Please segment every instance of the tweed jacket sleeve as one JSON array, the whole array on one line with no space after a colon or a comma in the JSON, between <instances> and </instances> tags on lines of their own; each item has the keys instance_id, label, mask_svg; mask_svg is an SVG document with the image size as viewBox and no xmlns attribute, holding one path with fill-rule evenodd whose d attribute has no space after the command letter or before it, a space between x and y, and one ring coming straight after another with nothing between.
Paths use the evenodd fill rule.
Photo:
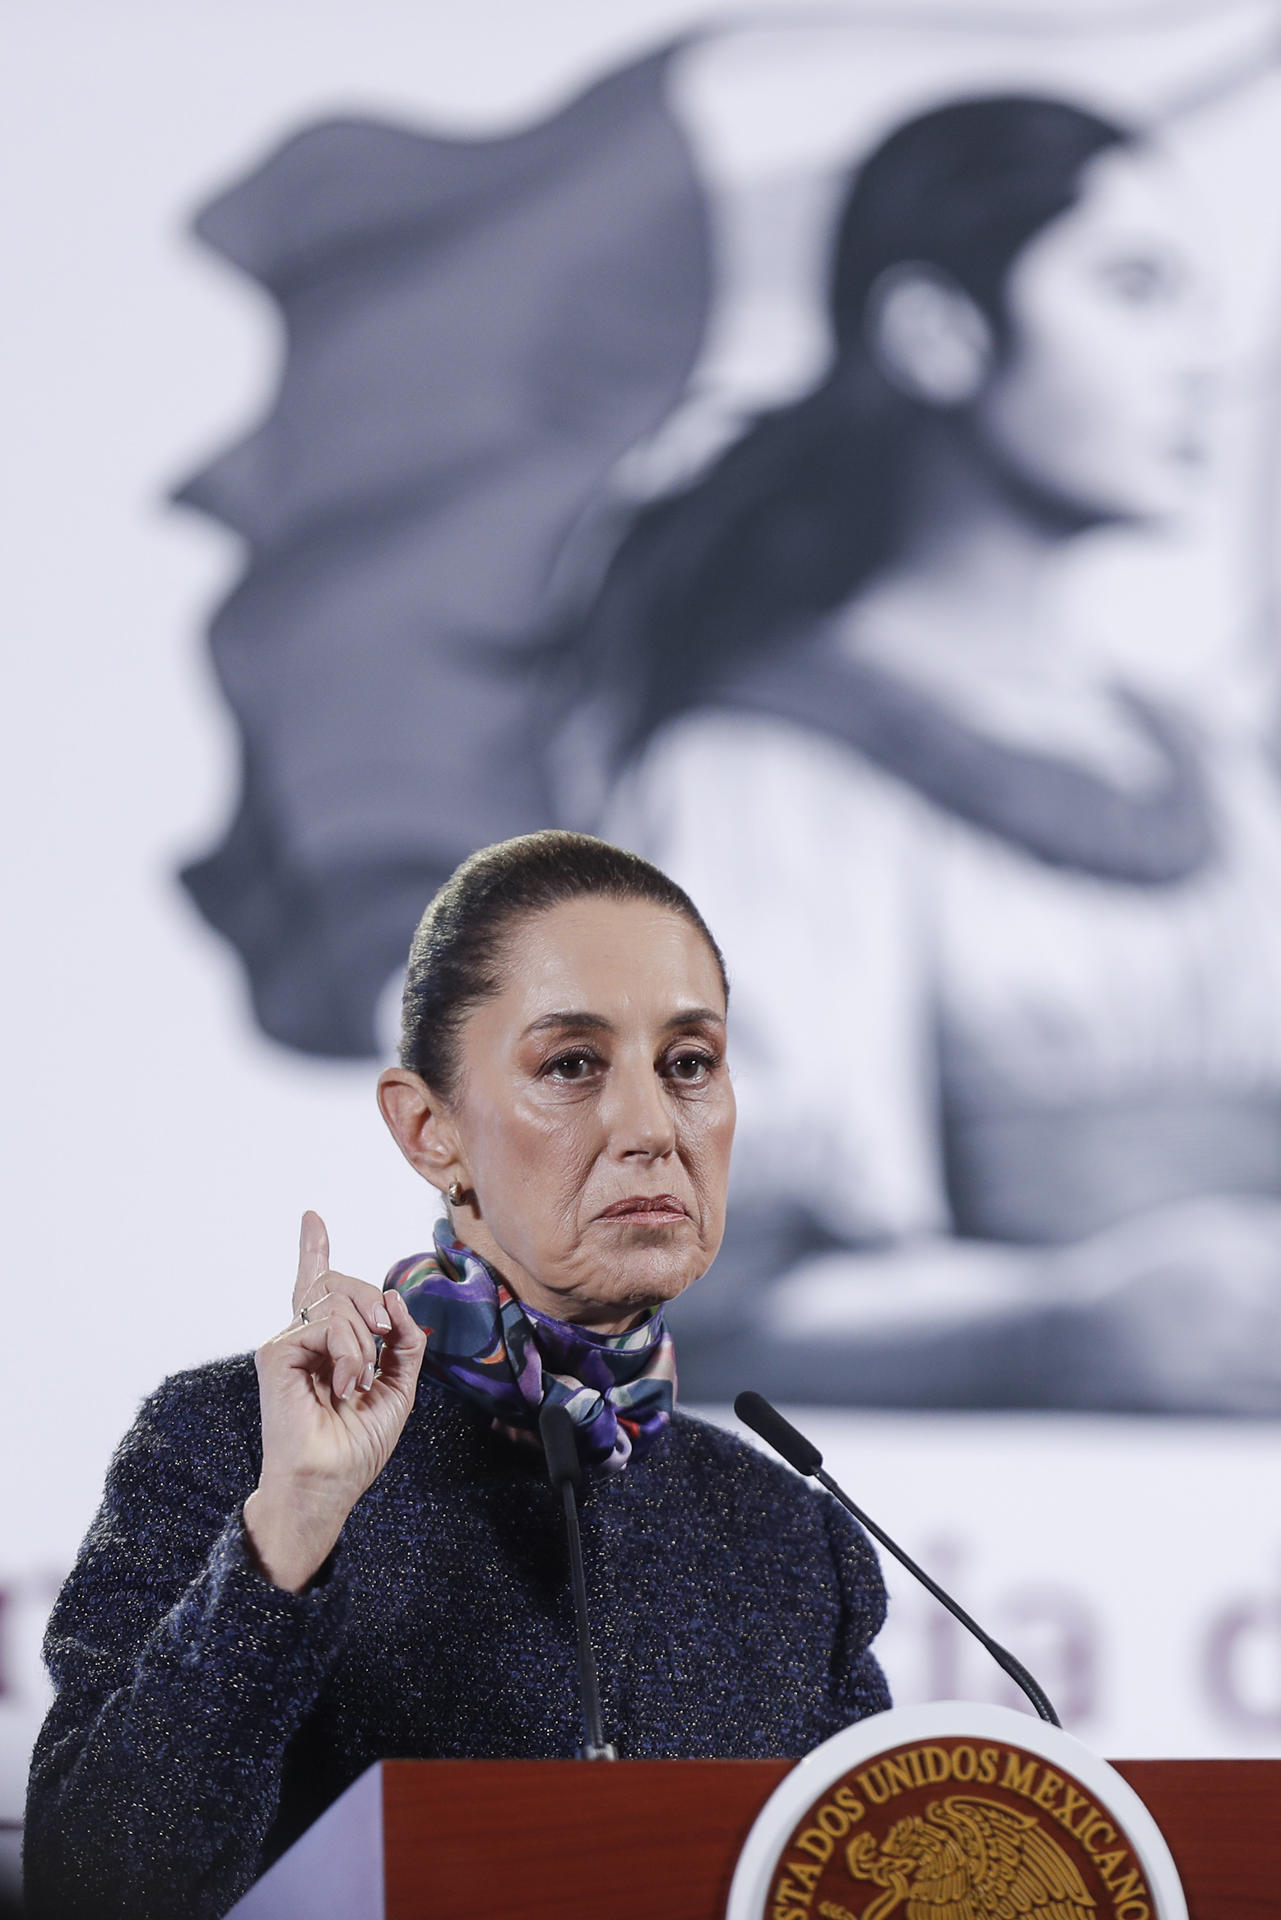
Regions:
<instances>
[{"instance_id":1,"label":"tweed jacket sleeve","mask_svg":"<svg viewBox=\"0 0 1281 1920\"><path fill-rule=\"evenodd\" d=\"M874 1549L861 1528L833 1501L824 1497L822 1511L831 1545L842 1602L841 1622L834 1654L833 1691L836 1707L836 1731L865 1717L889 1709L892 1703L888 1682L870 1643L884 1622L886 1607L885 1589Z\"/></svg>"},{"instance_id":2,"label":"tweed jacket sleeve","mask_svg":"<svg viewBox=\"0 0 1281 1920\"><path fill-rule=\"evenodd\" d=\"M252 1364L237 1360L169 1381L148 1400L112 1462L102 1505L51 1618L44 1650L57 1695L36 1747L29 1794L24 1867L28 1913L37 1920L128 1915L147 1920L181 1912L190 1920L223 1913L260 1870L263 1841L277 1810L284 1748L313 1704L345 1631L346 1595L339 1549L316 1583L300 1596L275 1588L259 1573L247 1550L240 1513L259 1471Z\"/></svg>"}]
</instances>

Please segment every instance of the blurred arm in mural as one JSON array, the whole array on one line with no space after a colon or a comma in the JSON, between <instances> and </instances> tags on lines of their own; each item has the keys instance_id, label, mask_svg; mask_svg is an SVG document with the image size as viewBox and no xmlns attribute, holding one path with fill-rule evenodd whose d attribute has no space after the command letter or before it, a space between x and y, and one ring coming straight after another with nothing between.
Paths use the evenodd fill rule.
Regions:
<instances>
[{"instance_id":1,"label":"blurred arm in mural","mask_svg":"<svg viewBox=\"0 0 1281 1920\"><path fill-rule=\"evenodd\" d=\"M1174 180L1158 151L1104 118L1048 99L991 96L947 105L902 124L859 170L839 225L832 278L833 367L813 393L759 420L697 484L643 512L614 560L585 633L620 715L619 787L604 830L656 857L702 898L731 959L740 1058L739 1240L682 1330L683 1377L718 1396L750 1376L783 1395L824 1400L1281 1409L1281 792L1262 727L1235 732L1129 684L1058 615L1061 559L1084 533L1113 525L1177 526L1204 481L1210 370L1205 291Z\"/></svg>"},{"instance_id":2,"label":"blurred arm in mural","mask_svg":"<svg viewBox=\"0 0 1281 1920\"><path fill-rule=\"evenodd\" d=\"M760 416L699 477L637 509L618 474L690 396L717 277L708 186L670 96L676 49L610 76L548 121L505 139L468 144L354 121L306 130L202 215L201 233L271 291L289 346L274 411L260 430L186 489L246 539L246 573L213 624L213 653L245 744L242 804L223 845L185 875L198 905L244 955L260 1024L286 1043L333 1055L373 1051L377 1000L426 895L473 846L559 818L638 846L703 900L731 966L741 1116L734 1236L680 1326L684 1391L708 1399L744 1385L833 1402L1281 1410L1281 802L1264 698L1239 723L1117 668L1060 606L1063 565L1101 530L1147 528L1176 546L1206 487L1211 397L1204 269L1160 149L1100 114L1030 93L979 95L906 118L855 173L831 255L832 363L808 395Z\"/></svg>"}]
</instances>

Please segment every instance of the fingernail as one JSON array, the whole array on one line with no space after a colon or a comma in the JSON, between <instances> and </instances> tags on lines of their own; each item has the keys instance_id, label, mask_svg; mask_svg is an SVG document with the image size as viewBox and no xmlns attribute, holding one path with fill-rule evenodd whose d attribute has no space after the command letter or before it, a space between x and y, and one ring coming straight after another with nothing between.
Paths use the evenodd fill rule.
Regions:
<instances>
[{"instance_id":1,"label":"fingernail","mask_svg":"<svg viewBox=\"0 0 1281 1920\"><path fill-rule=\"evenodd\" d=\"M371 1389L375 1375L375 1364L371 1362L366 1365L361 1378L361 1389L366 1392Z\"/></svg>"},{"instance_id":2,"label":"fingernail","mask_svg":"<svg viewBox=\"0 0 1281 1920\"><path fill-rule=\"evenodd\" d=\"M391 1331L391 1321L384 1308L379 1307L375 1313L375 1323L380 1330Z\"/></svg>"}]
</instances>

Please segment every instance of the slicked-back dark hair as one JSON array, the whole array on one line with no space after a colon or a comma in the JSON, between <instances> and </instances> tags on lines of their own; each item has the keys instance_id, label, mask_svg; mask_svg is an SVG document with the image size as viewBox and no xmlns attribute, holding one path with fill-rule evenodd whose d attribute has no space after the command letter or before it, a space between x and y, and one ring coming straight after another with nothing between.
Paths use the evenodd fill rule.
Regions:
<instances>
[{"instance_id":1,"label":"slicked-back dark hair","mask_svg":"<svg viewBox=\"0 0 1281 1920\"><path fill-rule=\"evenodd\" d=\"M722 953L690 897L672 880L644 858L595 837L562 830L544 830L484 847L464 861L432 899L420 920L412 943L402 1005L400 1065L418 1073L439 1096L452 1100L458 1087L460 1030L469 1012L503 988L505 946L521 921L573 900L591 897L648 902L681 915L707 942L728 1000L728 980Z\"/></svg>"}]
</instances>

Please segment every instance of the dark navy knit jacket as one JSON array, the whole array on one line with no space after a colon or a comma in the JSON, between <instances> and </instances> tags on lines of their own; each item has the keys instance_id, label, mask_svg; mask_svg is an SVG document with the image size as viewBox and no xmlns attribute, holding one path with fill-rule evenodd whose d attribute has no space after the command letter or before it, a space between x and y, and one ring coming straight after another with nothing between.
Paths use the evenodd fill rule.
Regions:
<instances>
[{"instance_id":1,"label":"dark navy knit jacket","mask_svg":"<svg viewBox=\"0 0 1281 1920\"><path fill-rule=\"evenodd\" d=\"M221 1916L270 1861L369 1764L386 1757L573 1757L581 1736L574 1626L562 1514L537 1453L491 1432L485 1416L426 1379L391 1462L353 1511L323 1575L299 1596L271 1586L247 1555L239 1511L257 1479L261 1446L253 1360L241 1357L170 1379L148 1402L114 1458L102 1507L52 1615L45 1654L58 1690L33 1759L25 1853L28 1912L42 1920ZM583 1489L582 1529L607 1732L623 1758L800 1755L851 1721L889 1705L884 1679L868 1647L885 1613L881 1574L867 1540L834 1504L721 1430L679 1413L652 1454Z\"/></svg>"}]
</instances>

